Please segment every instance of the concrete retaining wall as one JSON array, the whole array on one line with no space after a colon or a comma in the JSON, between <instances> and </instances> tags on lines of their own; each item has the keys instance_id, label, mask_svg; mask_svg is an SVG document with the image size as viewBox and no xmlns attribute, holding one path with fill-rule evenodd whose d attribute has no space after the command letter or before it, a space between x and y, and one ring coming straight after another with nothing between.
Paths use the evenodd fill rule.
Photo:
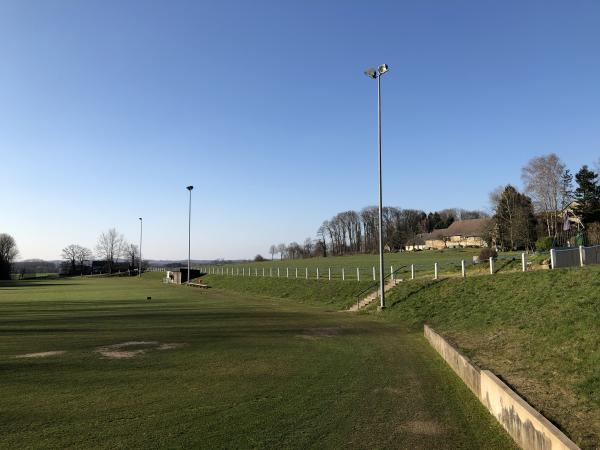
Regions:
<instances>
[{"instance_id":1,"label":"concrete retaining wall","mask_svg":"<svg viewBox=\"0 0 600 450\"><path fill-rule=\"evenodd\" d=\"M425 324L424 333L429 342L471 390L490 412L502 425L520 447L526 450L581 450L569 438L492 373L486 370L481 370L463 355L444 338Z\"/></svg>"},{"instance_id":2,"label":"concrete retaining wall","mask_svg":"<svg viewBox=\"0 0 600 450\"><path fill-rule=\"evenodd\" d=\"M427 325L425 325L424 330L425 336L429 342L465 383L476 396L480 397L480 369L471 362L467 357L463 355L443 338Z\"/></svg>"}]
</instances>

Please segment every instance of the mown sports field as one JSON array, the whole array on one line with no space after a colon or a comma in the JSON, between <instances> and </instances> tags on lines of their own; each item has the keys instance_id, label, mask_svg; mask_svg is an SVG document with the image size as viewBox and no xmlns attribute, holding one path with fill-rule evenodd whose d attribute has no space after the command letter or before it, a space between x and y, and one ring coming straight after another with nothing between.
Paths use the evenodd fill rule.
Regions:
<instances>
[{"instance_id":1,"label":"mown sports field","mask_svg":"<svg viewBox=\"0 0 600 450\"><path fill-rule=\"evenodd\" d=\"M368 448L513 449L512 441L425 341L419 331L374 315L339 312L347 293L312 285L310 295L300 294L302 287L273 295L266 284L261 294L216 287L207 291L160 283L161 274L148 274L141 278L77 278L3 283L0 287L0 363L2 367L1 448L145 448L168 447L215 448Z\"/></svg>"}]
</instances>

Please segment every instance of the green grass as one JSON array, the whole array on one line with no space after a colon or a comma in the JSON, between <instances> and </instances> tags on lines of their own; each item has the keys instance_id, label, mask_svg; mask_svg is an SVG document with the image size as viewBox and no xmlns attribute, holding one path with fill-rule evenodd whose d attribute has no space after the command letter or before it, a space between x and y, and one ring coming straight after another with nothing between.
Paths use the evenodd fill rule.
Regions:
<instances>
[{"instance_id":1,"label":"green grass","mask_svg":"<svg viewBox=\"0 0 600 450\"><path fill-rule=\"evenodd\" d=\"M428 281L417 281L400 284L387 298L389 307L383 317L411 326L415 331L422 329L423 323L427 323L449 337L481 366L489 369L503 378L547 417L564 430L582 449L596 449L600 439L600 266L582 268L509 274L461 279L446 279L438 282Z\"/></svg>"},{"instance_id":2,"label":"green grass","mask_svg":"<svg viewBox=\"0 0 600 450\"><path fill-rule=\"evenodd\" d=\"M320 278L327 279L330 268L333 279L342 279L342 268L345 268L345 280L357 280L356 270L359 269L361 281L373 280L372 269L379 264L378 255L372 254L330 257L323 257L289 260L279 260L233 264L224 264L216 266L202 266L219 270L231 270L242 275L243 269L247 277L249 268L252 277L256 275L262 277L264 268L265 277L277 278L277 268L279 268L279 278L285 278L287 274L286 269L289 269L289 278L295 278L298 267L298 278L304 278L306 274L305 270L309 269L309 278L316 279L316 268L320 269ZM392 266L395 270L403 268L397 276L407 278L410 273L410 265L414 263L417 278L433 277L433 267L435 262L439 263L440 276L456 276L461 274L461 260L465 260L470 272L483 273L488 269L488 264L472 265L473 256L479 255L481 249L466 248L462 249L430 250L413 252L385 253L385 268L386 274L390 273ZM520 270L520 252L505 252L500 254L497 266L498 271ZM511 262L514 257L516 261Z\"/></svg>"},{"instance_id":3,"label":"green grass","mask_svg":"<svg viewBox=\"0 0 600 450\"><path fill-rule=\"evenodd\" d=\"M216 289L204 290L161 284L159 274L148 274L141 278L85 278L15 282L0 284L0 364L2 368L2 400L0 404L0 448L319 448L504 449L515 448L505 433L423 339L422 334L371 316L332 312L338 300L311 301L301 304L292 298L282 299ZM131 341L152 341L183 344L180 348L162 351L148 345L147 352L130 359L107 359L95 352L96 348ZM25 353L65 350L66 354L36 359L14 358Z\"/></svg>"},{"instance_id":4,"label":"green grass","mask_svg":"<svg viewBox=\"0 0 600 450\"><path fill-rule=\"evenodd\" d=\"M372 281L349 281L343 282L338 279L330 280L272 278L268 277L248 277L244 278L213 275L202 276L202 281L215 288L241 293L266 296L281 299L285 299L292 303L314 304L327 306L331 310L337 310L346 309L356 302L356 297L360 295L361 299L373 290L377 288Z\"/></svg>"}]
</instances>

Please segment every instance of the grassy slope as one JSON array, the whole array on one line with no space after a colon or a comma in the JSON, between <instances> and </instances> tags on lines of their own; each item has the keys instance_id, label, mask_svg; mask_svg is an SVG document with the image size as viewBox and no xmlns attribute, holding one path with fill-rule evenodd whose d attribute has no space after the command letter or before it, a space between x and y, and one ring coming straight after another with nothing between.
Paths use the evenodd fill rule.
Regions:
<instances>
[{"instance_id":1,"label":"grassy slope","mask_svg":"<svg viewBox=\"0 0 600 450\"><path fill-rule=\"evenodd\" d=\"M595 449L600 441L600 267L509 274L463 279L449 279L438 282L418 281L400 284L388 298L389 309L385 312L386 316L410 324L417 330L426 322L452 339L480 365L497 373L541 411L569 434L582 448Z\"/></svg>"},{"instance_id":2,"label":"grassy slope","mask_svg":"<svg viewBox=\"0 0 600 450\"><path fill-rule=\"evenodd\" d=\"M206 275L201 279L213 288L283 299L288 299L296 303L301 303L327 305L328 308L333 310L346 309L352 304L356 302L356 296L367 290L361 297L365 297L369 291L377 288L372 281L349 281L343 282L339 280L315 280L260 277L231 277L216 275Z\"/></svg>"},{"instance_id":3,"label":"grassy slope","mask_svg":"<svg viewBox=\"0 0 600 450\"><path fill-rule=\"evenodd\" d=\"M260 268L279 267L283 269L290 267L308 268L313 270L319 267L322 273L326 274L327 268L331 267L336 275L340 272L343 266L346 270L346 275L353 278L357 267L361 268L362 277L369 277L373 266L378 267L378 254L360 254L358 255L327 257L321 257L291 260L280 260L266 261L258 263L253 262L229 265L235 267L245 267ZM460 262L461 259L472 260L472 256L480 254L478 249L451 249L453 250L392 253L385 254L386 271L392 265L396 267L413 264L423 268L432 266L435 261L445 264Z\"/></svg>"},{"instance_id":4,"label":"grassy slope","mask_svg":"<svg viewBox=\"0 0 600 450\"><path fill-rule=\"evenodd\" d=\"M368 316L326 311L321 307L228 292L162 285L156 275L136 279L75 279L63 281L23 282L0 286L0 365L2 369L2 393L0 431L2 448L145 448L168 447L209 448L402 448L421 449L513 448L505 434L418 334ZM151 350L133 359L107 360L93 352L97 346L143 340L187 344L179 349L168 351ZM67 354L41 359L15 359L16 354L67 349ZM321 338L313 330L325 328L335 336Z\"/></svg>"}]
</instances>

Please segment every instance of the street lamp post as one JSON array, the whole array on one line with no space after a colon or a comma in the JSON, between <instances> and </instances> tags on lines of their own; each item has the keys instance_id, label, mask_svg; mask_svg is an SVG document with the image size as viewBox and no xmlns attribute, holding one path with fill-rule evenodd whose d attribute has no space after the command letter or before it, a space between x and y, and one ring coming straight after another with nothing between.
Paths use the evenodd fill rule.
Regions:
<instances>
[{"instance_id":1,"label":"street lamp post","mask_svg":"<svg viewBox=\"0 0 600 450\"><path fill-rule=\"evenodd\" d=\"M140 225L140 237L139 250L140 254L139 256L139 260L138 277L141 277L142 269L142 239L143 225L143 221L142 217L139 217Z\"/></svg>"},{"instance_id":2,"label":"street lamp post","mask_svg":"<svg viewBox=\"0 0 600 450\"><path fill-rule=\"evenodd\" d=\"M381 76L388 71L388 67L385 63L376 67L378 69L370 68L365 71L365 74L369 77L377 80L378 90L378 182L379 204L379 212L378 216L379 226L379 256L380 288L380 307L381 309L385 308L384 268L383 244L382 221L382 163L381 140Z\"/></svg>"},{"instance_id":3,"label":"street lamp post","mask_svg":"<svg viewBox=\"0 0 600 450\"><path fill-rule=\"evenodd\" d=\"M187 282L189 285L190 279L190 264L191 258L190 260L191 250L191 196L193 188L193 186L191 185L186 187L186 188L189 192L189 200L188 223L188 255L187 278Z\"/></svg>"}]
</instances>

